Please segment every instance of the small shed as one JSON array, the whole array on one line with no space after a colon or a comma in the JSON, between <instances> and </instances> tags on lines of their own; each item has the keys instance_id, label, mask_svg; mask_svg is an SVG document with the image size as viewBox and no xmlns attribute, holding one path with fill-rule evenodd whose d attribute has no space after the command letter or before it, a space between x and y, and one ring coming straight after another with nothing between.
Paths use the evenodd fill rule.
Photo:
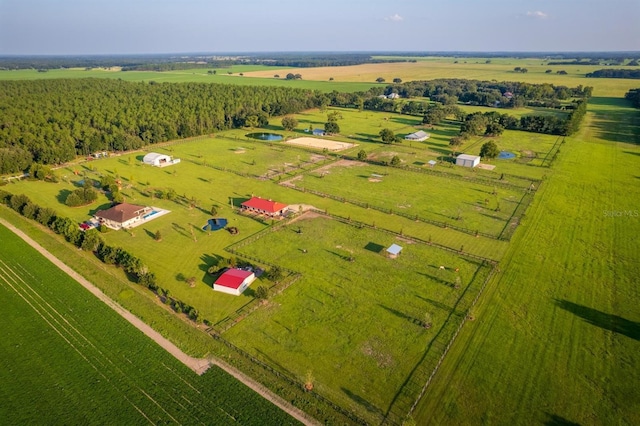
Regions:
<instances>
[{"instance_id":1,"label":"small shed","mask_svg":"<svg viewBox=\"0 0 640 426\"><path fill-rule=\"evenodd\" d=\"M430 134L421 130L416 132L415 132L404 137L405 140L414 141L423 141L429 138Z\"/></svg>"},{"instance_id":2,"label":"small shed","mask_svg":"<svg viewBox=\"0 0 640 426\"><path fill-rule=\"evenodd\" d=\"M398 99L400 97L398 93L391 93L386 97L389 99Z\"/></svg>"},{"instance_id":3,"label":"small shed","mask_svg":"<svg viewBox=\"0 0 640 426\"><path fill-rule=\"evenodd\" d=\"M325 130L323 129L319 129L315 128L317 129L313 129L312 134L315 136L324 136L325 134Z\"/></svg>"},{"instance_id":4,"label":"small shed","mask_svg":"<svg viewBox=\"0 0 640 426\"><path fill-rule=\"evenodd\" d=\"M396 244L392 244L386 251L387 254L389 258L395 259L399 255L403 248L400 246Z\"/></svg>"},{"instance_id":5,"label":"small shed","mask_svg":"<svg viewBox=\"0 0 640 426\"><path fill-rule=\"evenodd\" d=\"M434 167L437 163L437 161L433 160L429 160L428 163L431 166L429 167Z\"/></svg>"},{"instance_id":6,"label":"small shed","mask_svg":"<svg viewBox=\"0 0 640 426\"><path fill-rule=\"evenodd\" d=\"M234 268L230 268L223 272L220 276L214 283L213 290L234 295L240 295L256 278L254 272L246 270Z\"/></svg>"},{"instance_id":7,"label":"small shed","mask_svg":"<svg viewBox=\"0 0 640 426\"><path fill-rule=\"evenodd\" d=\"M480 162L481 157L479 156L472 155L466 154L460 154L456 159L456 165L466 167L468 167L472 168L477 166Z\"/></svg>"}]
</instances>

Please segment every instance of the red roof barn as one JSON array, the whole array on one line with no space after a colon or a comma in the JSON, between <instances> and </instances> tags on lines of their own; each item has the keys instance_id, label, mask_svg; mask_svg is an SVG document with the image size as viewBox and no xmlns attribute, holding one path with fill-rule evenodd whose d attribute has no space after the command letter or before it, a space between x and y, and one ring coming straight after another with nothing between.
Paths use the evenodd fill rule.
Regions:
<instances>
[{"instance_id":1,"label":"red roof barn","mask_svg":"<svg viewBox=\"0 0 640 426\"><path fill-rule=\"evenodd\" d=\"M213 290L235 295L240 295L256 278L254 272L233 268L232 268L225 271L215 282L213 286Z\"/></svg>"},{"instance_id":2,"label":"red roof barn","mask_svg":"<svg viewBox=\"0 0 640 426\"><path fill-rule=\"evenodd\" d=\"M279 216L283 214L283 212L288 206L285 204L270 200L265 199L258 197L252 197L251 199L241 204L241 209L262 214L270 216Z\"/></svg>"}]
</instances>

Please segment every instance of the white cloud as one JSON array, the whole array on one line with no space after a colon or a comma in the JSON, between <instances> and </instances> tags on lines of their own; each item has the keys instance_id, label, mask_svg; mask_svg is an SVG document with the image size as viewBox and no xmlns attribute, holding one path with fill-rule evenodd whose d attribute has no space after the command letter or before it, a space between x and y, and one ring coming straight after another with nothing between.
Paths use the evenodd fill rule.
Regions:
<instances>
[{"instance_id":1,"label":"white cloud","mask_svg":"<svg viewBox=\"0 0 640 426\"><path fill-rule=\"evenodd\" d=\"M404 18L398 14L397 13L388 17L384 18L386 21L390 21L397 22L403 21Z\"/></svg>"},{"instance_id":2,"label":"white cloud","mask_svg":"<svg viewBox=\"0 0 640 426\"><path fill-rule=\"evenodd\" d=\"M540 19L544 19L548 18L549 15L548 14L541 11L532 11L534 12L528 11L526 14L526 16L533 18Z\"/></svg>"}]
</instances>

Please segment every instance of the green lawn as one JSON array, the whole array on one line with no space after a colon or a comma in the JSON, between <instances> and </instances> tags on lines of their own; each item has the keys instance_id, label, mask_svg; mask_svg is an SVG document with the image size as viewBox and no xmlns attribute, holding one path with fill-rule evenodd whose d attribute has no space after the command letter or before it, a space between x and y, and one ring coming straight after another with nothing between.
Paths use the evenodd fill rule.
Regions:
<instances>
[{"instance_id":1,"label":"green lawn","mask_svg":"<svg viewBox=\"0 0 640 426\"><path fill-rule=\"evenodd\" d=\"M594 98L590 103L586 125L580 133L569 139L555 167L556 171L544 186L501 266L503 272L489 288L477 321L467 325L415 413L418 424L475 424L479 422L503 424L640 424L640 407L638 355L640 348L640 316L637 310L640 242L638 164L640 137L638 112L629 108L623 101L611 98Z\"/></svg>"},{"instance_id":2,"label":"green lawn","mask_svg":"<svg viewBox=\"0 0 640 426\"><path fill-rule=\"evenodd\" d=\"M315 377L314 390L376 424L390 409L394 398L416 370L430 372L441 353L442 346L433 344L436 338L446 342L445 336L450 336L468 307L489 269L451 253L422 244L416 244L373 229L362 229L322 217L299 220L277 232L269 234L241 248L240 252L301 271L304 277L285 292L225 333L225 337L260 359L303 382L308 371ZM385 251L393 242L405 247L397 259L385 258ZM407 397L393 413L405 413L414 399ZM428 331L422 324L426 312L434 324ZM456 277L460 278L460 287L456 289ZM428 366L418 366L424 361Z\"/></svg>"},{"instance_id":3,"label":"green lawn","mask_svg":"<svg viewBox=\"0 0 640 426\"><path fill-rule=\"evenodd\" d=\"M199 377L171 356L8 230L0 225L0 295L3 301L3 314L0 320L4 335L0 342L0 399L0 419L7 424L132 424L165 423L194 424L298 424L289 416L215 366Z\"/></svg>"}]
</instances>

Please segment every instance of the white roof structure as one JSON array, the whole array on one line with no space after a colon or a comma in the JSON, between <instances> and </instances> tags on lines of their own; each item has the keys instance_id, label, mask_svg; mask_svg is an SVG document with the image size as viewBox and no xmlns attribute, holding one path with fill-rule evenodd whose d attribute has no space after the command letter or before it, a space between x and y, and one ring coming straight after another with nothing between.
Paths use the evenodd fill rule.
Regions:
<instances>
[{"instance_id":1,"label":"white roof structure","mask_svg":"<svg viewBox=\"0 0 640 426\"><path fill-rule=\"evenodd\" d=\"M429 138L430 134L421 130L414 133L408 135L404 138L405 140L418 141L423 141Z\"/></svg>"},{"instance_id":2,"label":"white roof structure","mask_svg":"<svg viewBox=\"0 0 640 426\"><path fill-rule=\"evenodd\" d=\"M429 160L428 163L429 165L433 166L437 164L437 161L433 160Z\"/></svg>"},{"instance_id":3,"label":"white roof structure","mask_svg":"<svg viewBox=\"0 0 640 426\"><path fill-rule=\"evenodd\" d=\"M392 255L396 255L396 256L401 252L403 248L400 246L396 244L392 244L386 251L390 254Z\"/></svg>"},{"instance_id":4,"label":"white roof structure","mask_svg":"<svg viewBox=\"0 0 640 426\"><path fill-rule=\"evenodd\" d=\"M144 164L152 165L153 166L162 167L170 165L179 163L181 159L173 159L168 155L152 152L145 155L143 159Z\"/></svg>"},{"instance_id":5,"label":"white roof structure","mask_svg":"<svg viewBox=\"0 0 640 426\"><path fill-rule=\"evenodd\" d=\"M458 155L457 159L472 161L479 161L481 157L479 156L472 155L466 154L461 154L459 155Z\"/></svg>"}]
</instances>

